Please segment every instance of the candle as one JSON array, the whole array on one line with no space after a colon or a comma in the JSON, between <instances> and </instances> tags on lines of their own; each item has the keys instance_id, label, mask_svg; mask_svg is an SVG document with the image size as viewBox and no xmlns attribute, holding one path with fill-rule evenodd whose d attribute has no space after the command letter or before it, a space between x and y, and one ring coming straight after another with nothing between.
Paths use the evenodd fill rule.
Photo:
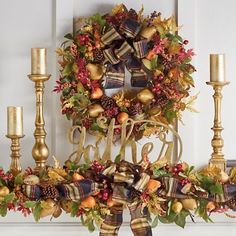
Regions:
<instances>
[{"instance_id":1,"label":"candle","mask_svg":"<svg viewBox=\"0 0 236 236\"><path fill-rule=\"evenodd\" d=\"M210 81L213 82L225 82L225 54L210 54Z\"/></svg>"},{"instance_id":2,"label":"candle","mask_svg":"<svg viewBox=\"0 0 236 236\"><path fill-rule=\"evenodd\" d=\"M16 107L10 106L8 107L7 108L7 135L10 136L23 136L23 107Z\"/></svg>"},{"instance_id":3,"label":"candle","mask_svg":"<svg viewBox=\"0 0 236 236\"><path fill-rule=\"evenodd\" d=\"M38 74L45 75L46 73L46 48L32 48L31 51L31 74L35 75Z\"/></svg>"}]
</instances>

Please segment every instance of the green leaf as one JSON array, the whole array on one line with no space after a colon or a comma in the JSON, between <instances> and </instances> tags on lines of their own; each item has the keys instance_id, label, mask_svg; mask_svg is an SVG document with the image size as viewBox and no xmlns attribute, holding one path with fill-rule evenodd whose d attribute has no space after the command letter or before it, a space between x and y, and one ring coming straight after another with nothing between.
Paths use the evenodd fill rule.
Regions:
<instances>
[{"instance_id":1,"label":"green leaf","mask_svg":"<svg viewBox=\"0 0 236 236\"><path fill-rule=\"evenodd\" d=\"M161 223L165 224L169 224L170 222L167 220L169 219L163 216L160 216L159 214L158 218Z\"/></svg>"},{"instance_id":2,"label":"green leaf","mask_svg":"<svg viewBox=\"0 0 236 236\"><path fill-rule=\"evenodd\" d=\"M5 186L5 185L4 181L0 178L0 186Z\"/></svg>"},{"instance_id":3,"label":"green leaf","mask_svg":"<svg viewBox=\"0 0 236 236\"><path fill-rule=\"evenodd\" d=\"M166 110L168 111L164 111L166 112L164 113L166 118L170 124L172 122L175 117L176 119L176 112L172 110Z\"/></svg>"},{"instance_id":4,"label":"green leaf","mask_svg":"<svg viewBox=\"0 0 236 236\"><path fill-rule=\"evenodd\" d=\"M170 177L171 175L172 174L168 173L162 169L156 169L156 167L153 171L154 176L157 177Z\"/></svg>"},{"instance_id":5,"label":"green leaf","mask_svg":"<svg viewBox=\"0 0 236 236\"><path fill-rule=\"evenodd\" d=\"M17 185L22 185L23 183L23 178L24 172L23 174L22 172L18 174L15 178L14 183Z\"/></svg>"},{"instance_id":6,"label":"green leaf","mask_svg":"<svg viewBox=\"0 0 236 236\"><path fill-rule=\"evenodd\" d=\"M69 76L72 71L73 63L70 63L66 64L66 65L63 70L62 73L63 77Z\"/></svg>"},{"instance_id":7,"label":"green leaf","mask_svg":"<svg viewBox=\"0 0 236 236\"><path fill-rule=\"evenodd\" d=\"M180 227L184 228L186 223L186 218L184 217L180 214L178 215L177 216L175 220L176 225L180 226Z\"/></svg>"},{"instance_id":8,"label":"green leaf","mask_svg":"<svg viewBox=\"0 0 236 236\"><path fill-rule=\"evenodd\" d=\"M76 216L79 209L79 207L78 203L74 202L72 204L71 213L71 217L75 217Z\"/></svg>"},{"instance_id":9,"label":"green leaf","mask_svg":"<svg viewBox=\"0 0 236 236\"><path fill-rule=\"evenodd\" d=\"M217 183L214 185L210 186L210 189L209 190L211 194L222 194L223 193L223 189L221 184Z\"/></svg>"},{"instance_id":10,"label":"green leaf","mask_svg":"<svg viewBox=\"0 0 236 236\"><path fill-rule=\"evenodd\" d=\"M115 162L114 160L115 164L119 164L121 160L121 155L120 154L115 157Z\"/></svg>"},{"instance_id":11,"label":"green leaf","mask_svg":"<svg viewBox=\"0 0 236 236\"><path fill-rule=\"evenodd\" d=\"M88 226L88 230L91 232L94 232L95 229L94 222L93 220L90 220L87 225Z\"/></svg>"},{"instance_id":12,"label":"green leaf","mask_svg":"<svg viewBox=\"0 0 236 236\"><path fill-rule=\"evenodd\" d=\"M11 193L5 196L4 201L4 202L8 203L12 201L13 200L15 196L14 192Z\"/></svg>"},{"instance_id":13,"label":"green leaf","mask_svg":"<svg viewBox=\"0 0 236 236\"><path fill-rule=\"evenodd\" d=\"M65 35L64 38L72 40L73 39L73 35L70 33L69 33Z\"/></svg>"},{"instance_id":14,"label":"green leaf","mask_svg":"<svg viewBox=\"0 0 236 236\"><path fill-rule=\"evenodd\" d=\"M88 19L93 22L98 23L101 27L102 29L106 24L106 20L104 19L103 18L101 14L97 13L95 14Z\"/></svg>"},{"instance_id":15,"label":"green leaf","mask_svg":"<svg viewBox=\"0 0 236 236\"><path fill-rule=\"evenodd\" d=\"M4 217L7 215L7 204L1 204L0 207L0 214L3 218Z\"/></svg>"},{"instance_id":16,"label":"green leaf","mask_svg":"<svg viewBox=\"0 0 236 236\"><path fill-rule=\"evenodd\" d=\"M100 126L99 127L97 123L93 123L91 126L91 130L102 132L103 132L103 130Z\"/></svg>"},{"instance_id":17,"label":"green leaf","mask_svg":"<svg viewBox=\"0 0 236 236\"><path fill-rule=\"evenodd\" d=\"M157 227L158 223L158 216L156 216L152 222L151 227L153 228Z\"/></svg>"},{"instance_id":18,"label":"green leaf","mask_svg":"<svg viewBox=\"0 0 236 236\"><path fill-rule=\"evenodd\" d=\"M27 201L24 203L24 207L27 208L34 208L36 206L37 202L35 201Z\"/></svg>"},{"instance_id":19,"label":"green leaf","mask_svg":"<svg viewBox=\"0 0 236 236\"><path fill-rule=\"evenodd\" d=\"M36 222L38 222L40 219L41 212L42 210L41 203L39 202L38 201L33 209L33 215Z\"/></svg>"},{"instance_id":20,"label":"green leaf","mask_svg":"<svg viewBox=\"0 0 236 236\"><path fill-rule=\"evenodd\" d=\"M158 57L157 56L155 57L151 60L151 69L153 70L157 68L157 59Z\"/></svg>"}]
</instances>

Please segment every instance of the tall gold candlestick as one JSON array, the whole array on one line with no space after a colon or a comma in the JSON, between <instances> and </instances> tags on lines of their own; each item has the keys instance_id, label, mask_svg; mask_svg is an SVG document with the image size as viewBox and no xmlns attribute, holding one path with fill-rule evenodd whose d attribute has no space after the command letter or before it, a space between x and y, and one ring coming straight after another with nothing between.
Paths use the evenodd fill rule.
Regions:
<instances>
[{"instance_id":1,"label":"tall gold candlestick","mask_svg":"<svg viewBox=\"0 0 236 236\"><path fill-rule=\"evenodd\" d=\"M19 160L21 155L20 154L20 144L19 139L23 137L24 137L23 132L23 108L21 107L17 107L9 106L11 107L7 107L7 133L6 137L11 139L11 148L10 146L11 151L11 155L10 155L12 160L10 166L10 171L15 175L22 171L20 170L22 169Z\"/></svg>"},{"instance_id":2,"label":"tall gold candlestick","mask_svg":"<svg viewBox=\"0 0 236 236\"><path fill-rule=\"evenodd\" d=\"M213 87L214 91L213 100L214 98L214 125L212 129L214 133L211 143L213 149L213 153L211 154L211 158L209 162L209 165L213 165L225 170L226 166L226 161L224 157L224 155L222 151L224 145L224 141L222 137L221 133L223 130L221 118L221 112L222 92L222 88L226 85L230 83L225 80L225 59L224 54L214 54L210 55L210 82L207 82L207 84Z\"/></svg>"},{"instance_id":3,"label":"tall gold candlestick","mask_svg":"<svg viewBox=\"0 0 236 236\"><path fill-rule=\"evenodd\" d=\"M49 155L49 150L46 144L45 140L46 136L46 132L44 128L45 124L43 113L43 106L44 82L48 80L50 80L49 79L51 75L46 74L46 49L42 48L38 49L39 48L32 48L31 51L32 58L31 67L32 70L30 75L28 75L29 79L34 82L35 82L36 104L36 113L35 126L36 128L34 132L35 142L35 143L32 150L32 155L36 163L36 169L40 169L44 168Z\"/></svg>"}]
</instances>

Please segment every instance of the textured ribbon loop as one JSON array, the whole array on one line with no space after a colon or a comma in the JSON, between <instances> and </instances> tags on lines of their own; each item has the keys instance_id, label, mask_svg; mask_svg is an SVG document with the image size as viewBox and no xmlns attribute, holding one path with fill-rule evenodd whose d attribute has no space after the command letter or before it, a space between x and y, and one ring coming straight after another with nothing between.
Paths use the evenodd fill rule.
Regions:
<instances>
[{"instance_id":1,"label":"textured ribbon loop","mask_svg":"<svg viewBox=\"0 0 236 236\"><path fill-rule=\"evenodd\" d=\"M134 236L152 236L152 232L151 227L148 222L146 214L147 213L147 209L145 208L143 209L142 205L136 202L135 202L131 204L127 204L128 208L129 208L131 216L130 226Z\"/></svg>"},{"instance_id":2,"label":"textured ribbon loop","mask_svg":"<svg viewBox=\"0 0 236 236\"><path fill-rule=\"evenodd\" d=\"M140 24L135 20L133 19L128 19L124 21L120 26L120 31L124 34L129 38L133 38L137 36L141 28Z\"/></svg>"},{"instance_id":3,"label":"textured ribbon loop","mask_svg":"<svg viewBox=\"0 0 236 236\"><path fill-rule=\"evenodd\" d=\"M148 42L145 38L144 40L141 40L133 43L133 46L135 50L135 56L138 58L143 58L147 55L148 51Z\"/></svg>"},{"instance_id":4,"label":"textured ribbon loop","mask_svg":"<svg viewBox=\"0 0 236 236\"><path fill-rule=\"evenodd\" d=\"M113 27L109 29L101 38L102 43L106 45L112 44L111 43L115 40L123 39L122 38L122 36L118 33L114 27Z\"/></svg>"},{"instance_id":5,"label":"textured ribbon loop","mask_svg":"<svg viewBox=\"0 0 236 236\"><path fill-rule=\"evenodd\" d=\"M119 88L124 86L125 70L124 64L122 63L120 63L115 65L109 64L108 63L107 68L105 74L105 79L104 88L108 89L113 88Z\"/></svg>"}]
</instances>

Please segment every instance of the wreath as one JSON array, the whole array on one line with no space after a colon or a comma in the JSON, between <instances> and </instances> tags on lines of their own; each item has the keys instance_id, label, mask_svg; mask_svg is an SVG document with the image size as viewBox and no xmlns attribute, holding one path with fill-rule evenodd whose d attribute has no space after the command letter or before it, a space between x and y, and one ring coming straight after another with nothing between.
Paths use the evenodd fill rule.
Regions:
<instances>
[{"instance_id":1,"label":"wreath","mask_svg":"<svg viewBox=\"0 0 236 236\"><path fill-rule=\"evenodd\" d=\"M89 131L99 131L105 134L108 130L98 127L97 118L101 116L107 118L107 125L113 117L117 124L121 124L129 117L135 120L144 119L152 119L167 124L172 124L175 118L181 119L181 112L192 107L187 100L191 88L194 84L191 74L196 70L190 62L194 54L192 49L184 49L189 40L183 40L177 33L178 28L173 17L166 19L161 19L161 14L155 11L149 16L143 17L143 8L138 12L132 9L129 10L122 4L115 7L112 12L104 15L96 14L83 20L83 26L73 34L69 33L64 37L67 39L57 51L60 67L60 77L54 90L61 94L62 114L66 115L68 119L72 119L76 125L82 125ZM124 86L126 74L131 74L130 84L135 89L124 90ZM142 137L146 127L140 126L135 129L134 133L135 137ZM121 90L108 97L107 91L116 88ZM120 135L120 129L116 129L117 134Z\"/></svg>"}]
</instances>

